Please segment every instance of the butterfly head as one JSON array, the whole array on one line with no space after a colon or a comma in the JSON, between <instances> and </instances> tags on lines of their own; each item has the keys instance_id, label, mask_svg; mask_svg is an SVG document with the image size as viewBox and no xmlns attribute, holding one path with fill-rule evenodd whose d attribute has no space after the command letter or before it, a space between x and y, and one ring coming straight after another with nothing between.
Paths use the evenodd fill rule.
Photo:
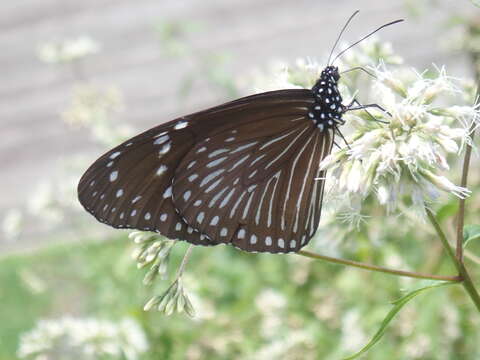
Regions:
<instances>
[{"instance_id":1,"label":"butterfly head","mask_svg":"<svg viewBox=\"0 0 480 360\"><path fill-rule=\"evenodd\" d=\"M322 71L321 76L321 78L324 78L325 80L329 80L333 83L337 83L340 78L338 67L334 66L328 66Z\"/></svg>"},{"instance_id":2,"label":"butterfly head","mask_svg":"<svg viewBox=\"0 0 480 360\"><path fill-rule=\"evenodd\" d=\"M344 112L345 108L342 102L342 97L337 86L340 75L337 67L333 66L327 66L322 72L320 77L315 84L312 89L315 101L307 115L321 131L335 127L339 124L343 123L341 117Z\"/></svg>"}]
</instances>

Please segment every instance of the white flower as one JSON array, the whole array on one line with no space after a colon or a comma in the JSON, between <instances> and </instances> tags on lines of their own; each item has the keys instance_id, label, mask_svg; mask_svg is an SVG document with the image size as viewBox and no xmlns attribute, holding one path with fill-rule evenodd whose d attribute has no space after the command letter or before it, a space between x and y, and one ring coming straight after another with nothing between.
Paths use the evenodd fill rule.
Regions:
<instances>
[{"instance_id":1,"label":"white flower","mask_svg":"<svg viewBox=\"0 0 480 360\"><path fill-rule=\"evenodd\" d=\"M135 360L148 350L148 343L145 334L138 324L133 319L124 319L119 323L91 318L79 318L65 317L60 319L40 320L34 328L21 336L19 348L17 353L20 358L48 360L74 358L80 360L92 360L109 355L130 360Z\"/></svg>"},{"instance_id":2,"label":"white flower","mask_svg":"<svg viewBox=\"0 0 480 360\"><path fill-rule=\"evenodd\" d=\"M53 64L71 62L87 56L96 53L100 50L100 44L88 36L80 36L76 38L57 42L48 42L39 46L38 53L39 58L44 62Z\"/></svg>"}]
</instances>

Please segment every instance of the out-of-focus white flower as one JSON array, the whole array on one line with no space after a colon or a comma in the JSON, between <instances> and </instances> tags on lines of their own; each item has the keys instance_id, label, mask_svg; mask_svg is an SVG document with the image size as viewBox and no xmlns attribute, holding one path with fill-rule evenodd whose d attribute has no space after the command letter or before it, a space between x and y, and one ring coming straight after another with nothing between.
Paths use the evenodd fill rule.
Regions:
<instances>
[{"instance_id":1,"label":"out-of-focus white flower","mask_svg":"<svg viewBox=\"0 0 480 360\"><path fill-rule=\"evenodd\" d=\"M342 64L342 68L345 70L349 68L358 67L367 67L376 66L379 60L380 60L387 64L403 64L403 59L395 53L391 43L387 42L381 42L377 36L372 36L361 42L355 47L353 51L347 51L341 56L340 60ZM346 49L350 44L344 43L338 49Z\"/></svg>"},{"instance_id":2,"label":"out-of-focus white flower","mask_svg":"<svg viewBox=\"0 0 480 360\"><path fill-rule=\"evenodd\" d=\"M4 235L5 235L6 239L13 240L17 239L22 229L23 220L23 216L21 212L17 209L12 209L6 213L3 219L1 228Z\"/></svg>"},{"instance_id":3,"label":"out-of-focus white flower","mask_svg":"<svg viewBox=\"0 0 480 360\"><path fill-rule=\"evenodd\" d=\"M148 350L148 344L145 334L138 324L133 319L124 319L119 323L91 318L79 318L65 317L60 319L50 320L40 320L35 328L21 336L19 348L17 353L19 357L25 359L44 360L67 359L90 360L97 359L103 356L113 356L119 359L137 360L140 355Z\"/></svg>"},{"instance_id":4,"label":"out-of-focus white flower","mask_svg":"<svg viewBox=\"0 0 480 360\"><path fill-rule=\"evenodd\" d=\"M114 124L117 116L120 114L124 107L121 93L119 89L113 86L105 88L101 88L92 84L85 84L74 87L72 101L68 108L61 114L64 121L73 126L82 126L90 128L95 138L106 145L111 146L125 139L132 134L132 129L124 125Z\"/></svg>"},{"instance_id":5,"label":"out-of-focus white flower","mask_svg":"<svg viewBox=\"0 0 480 360\"><path fill-rule=\"evenodd\" d=\"M309 58L305 59L301 58L296 60L295 64L291 66L283 62L277 62L272 65L269 73L261 75L262 74L257 74L254 79L253 84L254 91L258 93L273 90L303 88L311 88L318 79L323 68L324 67L314 60Z\"/></svg>"},{"instance_id":6,"label":"out-of-focus white flower","mask_svg":"<svg viewBox=\"0 0 480 360\"><path fill-rule=\"evenodd\" d=\"M269 339L279 332L280 329L284 320L282 315L287 302L286 298L279 292L273 289L264 289L255 300L256 305L262 316L262 320L260 324L260 332L264 338Z\"/></svg>"},{"instance_id":7,"label":"out-of-focus white flower","mask_svg":"<svg viewBox=\"0 0 480 360\"><path fill-rule=\"evenodd\" d=\"M342 318L340 347L343 351L348 352L352 352L356 351L364 345L367 341L367 337L363 330L359 327L360 319L360 315L358 311L354 310L349 310Z\"/></svg>"},{"instance_id":8,"label":"out-of-focus white flower","mask_svg":"<svg viewBox=\"0 0 480 360\"><path fill-rule=\"evenodd\" d=\"M82 58L100 51L101 47L99 43L86 35L75 38L63 40L64 41L50 42L44 43L38 47L38 55L40 59L46 63L54 64L71 62Z\"/></svg>"}]
</instances>

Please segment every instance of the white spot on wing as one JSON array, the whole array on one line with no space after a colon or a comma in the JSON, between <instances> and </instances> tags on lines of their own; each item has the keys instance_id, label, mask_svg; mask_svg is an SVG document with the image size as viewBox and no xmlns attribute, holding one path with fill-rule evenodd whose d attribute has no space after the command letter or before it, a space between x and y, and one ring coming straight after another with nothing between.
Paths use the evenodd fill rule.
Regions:
<instances>
[{"instance_id":1,"label":"white spot on wing","mask_svg":"<svg viewBox=\"0 0 480 360\"><path fill-rule=\"evenodd\" d=\"M238 231L238 235L237 235L239 239L244 239L245 237L245 229L241 229Z\"/></svg>"},{"instance_id":2,"label":"white spot on wing","mask_svg":"<svg viewBox=\"0 0 480 360\"><path fill-rule=\"evenodd\" d=\"M268 246L271 246L272 244L272 238L269 236L267 236L265 240L265 244Z\"/></svg>"},{"instance_id":3,"label":"white spot on wing","mask_svg":"<svg viewBox=\"0 0 480 360\"><path fill-rule=\"evenodd\" d=\"M279 238L281 239L278 239L278 245L280 248L284 248L285 247L285 243L283 238Z\"/></svg>"},{"instance_id":4,"label":"white spot on wing","mask_svg":"<svg viewBox=\"0 0 480 360\"><path fill-rule=\"evenodd\" d=\"M162 165L157 169L156 174L158 176L159 176L166 172L167 170L167 166L163 165Z\"/></svg>"},{"instance_id":5,"label":"white spot on wing","mask_svg":"<svg viewBox=\"0 0 480 360\"><path fill-rule=\"evenodd\" d=\"M112 172L111 172L109 177L110 181L111 182L115 182L113 181L117 180L118 176L118 171L116 170Z\"/></svg>"},{"instance_id":6,"label":"white spot on wing","mask_svg":"<svg viewBox=\"0 0 480 360\"><path fill-rule=\"evenodd\" d=\"M144 216L144 219L147 220L147 221L151 219L151 215L148 211Z\"/></svg>"},{"instance_id":7,"label":"white spot on wing","mask_svg":"<svg viewBox=\"0 0 480 360\"><path fill-rule=\"evenodd\" d=\"M228 229L224 227L225 228L222 228L220 232L220 236L224 237L227 236L228 230Z\"/></svg>"},{"instance_id":8,"label":"white spot on wing","mask_svg":"<svg viewBox=\"0 0 480 360\"><path fill-rule=\"evenodd\" d=\"M184 201L188 201L188 199L189 199L191 195L191 191L189 190L185 192L184 193L183 195Z\"/></svg>"},{"instance_id":9,"label":"white spot on wing","mask_svg":"<svg viewBox=\"0 0 480 360\"><path fill-rule=\"evenodd\" d=\"M217 225L219 221L219 216L214 216L210 222L210 225L213 226Z\"/></svg>"},{"instance_id":10,"label":"white spot on wing","mask_svg":"<svg viewBox=\"0 0 480 360\"><path fill-rule=\"evenodd\" d=\"M163 198L167 198L172 196L172 186L169 186L165 191L163 195Z\"/></svg>"},{"instance_id":11,"label":"white spot on wing","mask_svg":"<svg viewBox=\"0 0 480 360\"><path fill-rule=\"evenodd\" d=\"M250 239L250 243L253 244L255 244L257 241L257 236L253 234L254 235L251 235Z\"/></svg>"},{"instance_id":12,"label":"white spot on wing","mask_svg":"<svg viewBox=\"0 0 480 360\"><path fill-rule=\"evenodd\" d=\"M123 189L119 189L118 191L117 189L116 196L117 198L121 197L124 193Z\"/></svg>"},{"instance_id":13,"label":"white spot on wing","mask_svg":"<svg viewBox=\"0 0 480 360\"><path fill-rule=\"evenodd\" d=\"M154 141L155 146L156 145L160 145L164 143L170 139L171 138L167 135L164 135L159 137Z\"/></svg>"},{"instance_id":14,"label":"white spot on wing","mask_svg":"<svg viewBox=\"0 0 480 360\"><path fill-rule=\"evenodd\" d=\"M171 142L170 142L166 144L162 146L162 147L159 151L159 155L161 155L165 154L169 152L171 148Z\"/></svg>"},{"instance_id":15,"label":"white spot on wing","mask_svg":"<svg viewBox=\"0 0 480 360\"><path fill-rule=\"evenodd\" d=\"M186 121L179 121L174 127L174 129L179 130L185 128L188 124L188 122Z\"/></svg>"},{"instance_id":16,"label":"white spot on wing","mask_svg":"<svg viewBox=\"0 0 480 360\"><path fill-rule=\"evenodd\" d=\"M119 151L117 151L113 153L108 157L113 160L114 159L120 155L122 153Z\"/></svg>"}]
</instances>

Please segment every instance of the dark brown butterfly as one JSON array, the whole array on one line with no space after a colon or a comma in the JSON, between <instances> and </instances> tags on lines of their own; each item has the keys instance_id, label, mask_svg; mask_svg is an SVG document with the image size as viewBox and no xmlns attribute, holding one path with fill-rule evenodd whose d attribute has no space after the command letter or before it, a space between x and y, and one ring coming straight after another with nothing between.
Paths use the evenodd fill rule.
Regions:
<instances>
[{"instance_id":1,"label":"dark brown butterfly","mask_svg":"<svg viewBox=\"0 0 480 360\"><path fill-rule=\"evenodd\" d=\"M342 97L337 87L340 75L337 67L328 64L312 89L279 90L246 97L162 124L130 139L104 154L83 175L78 186L79 201L97 220L117 228L131 228L158 232L169 238L184 240L196 245L230 244L247 251L279 253L297 252L310 241L317 229L320 219L325 173L318 168L320 163L331 151L337 127L344 123L342 116L345 112L378 105L361 105L355 100L347 106L342 104ZM402 20L398 20L383 26L356 42L352 46L384 27ZM345 24L332 50L356 11Z\"/></svg>"}]
</instances>

